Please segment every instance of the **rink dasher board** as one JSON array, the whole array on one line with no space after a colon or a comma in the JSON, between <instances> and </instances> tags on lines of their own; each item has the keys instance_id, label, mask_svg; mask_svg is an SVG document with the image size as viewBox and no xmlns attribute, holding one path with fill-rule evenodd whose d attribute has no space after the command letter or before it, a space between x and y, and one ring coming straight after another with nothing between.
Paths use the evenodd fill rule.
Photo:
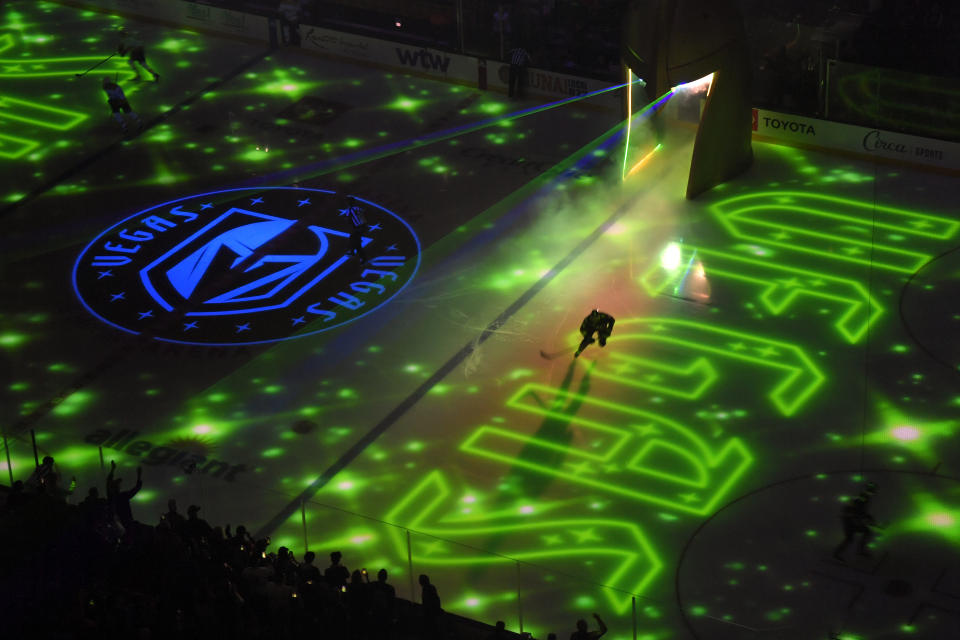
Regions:
<instances>
[{"instance_id":1,"label":"rink dasher board","mask_svg":"<svg viewBox=\"0 0 960 640\"><path fill-rule=\"evenodd\" d=\"M479 86L481 74L485 68L487 88L506 93L509 87L509 63L425 47L421 47L300 23L301 46L303 50L351 62L363 63L391 71L410 74L474 87ZM112 12L160 21L178 26L240 37L264 43L270 43L271 24L267 17L179 0L63 0L63 4ZM573 97L610 87L610 82L528 67L523 95L560 99ZM574 103L620 114L622 97L620 91L613 91Z\"/></svg>"},{"instance_id":2,"label":"rink dasher board","mask_svg":"<svg viewBox=\"0 0 960 640\"><path fill-rule=\"evenodd\" d=\"M309 25L300 25L301 47L306 50L348 61L370 64L380 68L471 86L479 86L481 74L485 71L487 88L507 93L509 88L509 63L425 47L421 47ZM525 97L536 96L557 99L565 99L608 88L611 82L528 67L525 71L526 79L523 89ZM577 101L577 105L588 105L621 114L621 91L611 92Z\"/></svg>"},{"instance_id":3,"label":"rink dasher board","mask_svg":"<svg viewBox=\"0 0 960 640\"><path fill-rule=\"evenodd\" d=\"M862 158L912 166L949 174L960 174L960 144L952 142L871 128L760 109L752 109L753 140L757 140L855 156Z\"/></svg>"},{"instance_id":4,"label":"rink dasher board","mask_svg":"<svg viewBox=\"0 0 960 640\"><path fill-rule=\"evenodd\" d=\"M756 108L752 112L753 139L917 167L952 174L960 174L960 144L956 143ZM300 28L302 48L307 51L348 61L368 64L381 68L476 87L485 67L487 87L504 92L508 90L509 64L425 47L415 47L383 39L364 36L303 24ZM270 41L270 24L266 17L179 0L65 0L68 4L129 14L193 28L247 38L266 43ZM563 99L602 89L610 85L600 80L527 68L526 95ZM622 110L622 97L619 90L576 102L620 114Z\"/></svg>"},{"instance_id":5,"label":"rink dasher board","mask_svg":"<svg viewBox=\"0 0 960 640\"><path fill-rule=\"evenodd\" d=\"M270 25L267 17L228 9L179 0L59 0L62 4L158 21L184 28L194 29L235 36L264 43L270 42Z\"/></svg>"}]
</instances>

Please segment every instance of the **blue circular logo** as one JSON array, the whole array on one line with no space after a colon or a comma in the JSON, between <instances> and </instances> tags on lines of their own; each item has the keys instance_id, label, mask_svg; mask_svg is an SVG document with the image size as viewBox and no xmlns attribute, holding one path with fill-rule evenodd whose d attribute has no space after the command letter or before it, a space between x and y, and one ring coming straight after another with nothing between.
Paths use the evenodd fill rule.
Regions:
<instances>
[{"instance_id":1,"label":"blue circular logo","mask_svg":"<svg viewBox=\"0 0 960 640\"><path fill-rule=\"evenodd\" d=\"M388 209L357 196L325 190L288 187L220 190L174 200L139 211L96 237L77 258L73 273L74 288L83 305L99 319L125 332L182 344L220 346L267 343L302 337L339 327L383 306L408 284L420 265L420 242L410 225Z\"/></svg>"}]
</instances>

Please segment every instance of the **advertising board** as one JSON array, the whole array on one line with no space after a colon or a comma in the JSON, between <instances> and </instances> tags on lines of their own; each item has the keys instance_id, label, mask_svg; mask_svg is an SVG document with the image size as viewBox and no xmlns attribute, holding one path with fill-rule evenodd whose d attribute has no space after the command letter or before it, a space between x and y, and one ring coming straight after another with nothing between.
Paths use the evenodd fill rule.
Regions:
<instances>
[{"instance_id":1,"label":"advertising board","mask_svg":"<svg viewBox=\"0 0 960 640\"><path fill-rule=\"evenodd\" d=\"M753 109L753 130L755 139L796 144L829 150L838 151L949 171L960 171L960 144L866 127L834 122L760 109Z\"/></svg>"}]
</instances>

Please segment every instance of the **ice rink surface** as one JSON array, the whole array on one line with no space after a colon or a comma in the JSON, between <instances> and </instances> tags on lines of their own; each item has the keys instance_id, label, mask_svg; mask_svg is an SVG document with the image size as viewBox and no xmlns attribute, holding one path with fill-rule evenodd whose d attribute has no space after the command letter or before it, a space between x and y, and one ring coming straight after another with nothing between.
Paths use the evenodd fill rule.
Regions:
<instances>
[{"instance_id":1,"label":"ice rink surface","mask_svg":"<svg viewBox=\"0 0 960 640\"><path fill-rule=\"evenodd\" d=\"M755 142L755 163L743 176L692 201L683 199L694 130L671 124L662 147L625 180L621 176L654 147L643 118L635 120L626 167L621 118L574 103L553 108L467 88L45 3L5 3L0 34L0 119L3 400L0 408L15 475L26 476L33 465L29 431L78 486L75 501L103 477L97 446L127 472L144 465L145 487L136 498L135 517L153 524L170 498L199 506L211 524L240 523L297 552L342 550L347 567L387 568L402 597L418 573L429 573L448 611L529 631L567 633L576 619L597 610L618 639L632 637L634 610L641 638L945 638L958 635L960 512L956 434L960 419L957 181L955 177ZM884 524L868 559L847 548L845 563L831 557L843 536L839 511L869 480L880 484L870 510ZM134 81L118 56L81 78L75 77L113 52L121 23L139 35L162 82ZM99 88L103 76L116 77L146 126L124 140ZM598 306L618 320L608 344L572 357L582 317ZM365 210L364 265L353 255L348 205Z\"/></svg>"}]
</instances>

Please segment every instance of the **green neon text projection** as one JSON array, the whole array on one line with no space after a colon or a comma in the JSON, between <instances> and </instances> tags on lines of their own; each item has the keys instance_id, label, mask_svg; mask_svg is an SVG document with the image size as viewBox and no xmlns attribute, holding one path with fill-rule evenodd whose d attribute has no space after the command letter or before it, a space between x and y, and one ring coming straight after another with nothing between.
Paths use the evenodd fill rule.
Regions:
<instances>
[{"instance_id":1,"label":"green neon text projection","mask_svg":"<svg viewBox=\"0 0 960 640\"><path fill-rule=\"evenodd\" d=\"M522 433L519 429L482 425L460 446L463 451L630 498L698 515L709 513L750 466L753 457L738 438L712 443L677 421L643 409L530 382L514 393L505 403L511 408L577 425L590 443L589 450ZM738 364L778 374L767 396L779 413L790 416L800 409L822 384L825 377L799 346L696 322L667 318L640 318L621 321L617 338L622 351L640 342L640 352L650 352L643 343L654 343L689 359L686 366L676 366L651 359L622 354L612 358L612 365L603 364L585 374L617 384L667 394L686 400L699 400L718 378L717 364ZM531 454L526 459L519 451Z\"/></svg>"},{"instance_id":2,"label":"green neon text projection","mask_svg":"<svg viewBox=\"0 0 960 640\"><path fill-rule=\"evenodd\" d=\"M705 271L710 279L721 278L754 285L760 288L758 300L772 315L782 315L805 298L815 298L839 306L843 312L833 325L846 341L852 344L861 341L868 328L884 313L882 308L861 282L827 273L782 264L779 259L764 251L764 256L750 257L686 244L681 247L680 265L685 265L698 258L703 262ZM679 287L685 274L683 269L667 270L655 263L640 277L640 282L651 296Z\"/></svg>"},{"instance_id":3,"label":"green neon text projection","mask_svg":"<svg viewBox=\"0 0 960 640\"><path fill-rule=\"evenodd\" d=\"M551 399L581 403L581 410L586 416L573 416L539 407L557 389L533 383L522 386L508 402L510 407L552 418L564 419L577 426L590 442L588 449L554 443L549 439L526 435L515 430L485 425L478 428L460 447L463 451L639 501L698 515L704 515L713 509L752 463L752 457L738 437L713 447L690 429L671 419L625 405L568 393ZM539 461L551 455L559 464L545 464Z\"/></svg>"},{"instance_id":4,"label":"green neon text projection","mask_svg":"<svg viewBox=\"0 0 960 640\"><path fill-rule=\"evenodd\" d=\"M83 112L55 107L35 101L22 99L8 94L9 88L0 92L0 158L14 160L22 157L40 146L43 142L35 138L16 136L5 131L14 122L61 132L70 130L88 119L89 115ZM80 73L103 60L103 56L74 56L67 57L24 59L0 57L0 79L6 80L60 77L66 79L72 79L76 73ZM127 69L123 60L117 58L88 73L112 76ZM15 46L13 34L3 32L0 36L0 54L5 54Z\"/></svg>"},{"instance_id":5,"label":"green neon text projection","mask_svg":"<svg viewBox=\"0 0 960 640\"><path fill-rule=\"evenodd\" d=\"M694 354L699 357L726 360L766 370L775 375L776 383L767 395L771 403L782 415L789 416L798 412L824 382L825 376L800 346L754 334L736 331L705 323L672 318L635 318L618 322L617 341L626 343L633 340L656 343L678 351L683 355ZM622 363L615 371L594 373L598 377L605 377L632 386L643 386L645 381L637 378L636 371L631 365L630 356L612 358ZM708 373L715 365L711 364L709 369L701 364L699 375L704 377L693 389L701 388L695 396L682 388L673 395L697 400L708 387L704 382L716 378Z\"/></svg>"},{"instance_id":6,"label":"green neon text projection","mask_svg":"<svg viewBox=\"0 0 960 640\"><path fill-rule=\"evenodd\" d=\"M46 58L0 58L0 78L9 79L32 78L72 77L77 73L81 73L96 64L104 60L104 56L73 56ZM89 74L104 75L112 75L118 72L130 71L123 58L116 57L103 65L88 72ZM5 54L15 46L13 35L9 33L2 33L0 37L0 54Z\"/></svg>"},{"instance_id":7,"label":"green neon text projection","mask_svg":"<svg viewBox=\"0 0 960 640\"><path fill-rule=\"evenodd\" d=\"M721 377L723 368L737 366L775 373L767 394L773 408L785 416L797 412L823 383L824 376L801 348L787 343L701 323L669 318L630 318L619 323L617 355L589 367L575 392L567 389L568 380L559 388L535 382L522 383L505 402L518 416L532 414L545 420L538 434L525 433L522 427L478 426L460 446L460 451L545 477L678 512L701 516L711 513L730 493L753 463L753 455L738 437L704 436L675 419L650 410L589 395L590 378L672 396L684 402L701 401ZM416 541L418 562L441 566L480 565L518 560L537 562L591 556L617 560L603 583L634 594L643 594L663 565L635 522L615 519L549 518L549 509L542 509L535 523L516 521L516 511L464 515L455 501L443 471L433 470L389 510L384 519L444 540L465 544L475 539L480 544L494 534L510 546L501 555L467 552L451 544ZM543 433L545 424L575 429L583 443L575 444ZM621 613L629 606L629 599L611 592L611 604ZM672 356L659 359L650 355L651 345L668 348ZM397 553L402 554L406 542L400 530L392 532ZM575 531L591 532L568 540L560 534Z\"/></svg>"},{"instance_id":8,"label":"green neon text projection","mask_svg":"<svg viewBox=\"0 0 960 640\"><path fill-rule=\"evenodd\" d=\"M517 560L533 563L547 561L553 563L569 559L572 567L577 567L584 557L593 558L598 564L609 565L610 570L603 583L627 593L606 590L611 605L620 614L630 609L632 593L643 593L662 568L664 564L638 525L628 521L611 519L537 517L536 522L516 522L516 515L495 514L461 519L446 514L456 512L457 505L448 482L442 471L433 471L396 503L386 516L387 522L405 522L412 529L448 541L465 543L478 539L487 539L492 535L503 536L509 546L502 550L503 555L470 552L462 548L416 538L414 554L419 564L457 567L496 564L512 564ZM406 556L406 539L401 530L391 527L391 535L398 558Z\"/></svg>"},{"instance_id":9,"label":"green neon text projection","mask_svg":"<svg viewBox=\"0 0 960 640\"><path fill-rule=\"evenodd\" d=\"M917 246L930 245L953 237L960 228L960 222L941 217L917 213L909 210L819 194L801 192L769 191L738 196L715 203L711 207L717 219L733 237L814 255L832 261L840 261L902 273L914 273L935 254L932 249L925 252L916 250ZM873 225L884 235L872 239Z\"/></svg>"}]
</instances>

